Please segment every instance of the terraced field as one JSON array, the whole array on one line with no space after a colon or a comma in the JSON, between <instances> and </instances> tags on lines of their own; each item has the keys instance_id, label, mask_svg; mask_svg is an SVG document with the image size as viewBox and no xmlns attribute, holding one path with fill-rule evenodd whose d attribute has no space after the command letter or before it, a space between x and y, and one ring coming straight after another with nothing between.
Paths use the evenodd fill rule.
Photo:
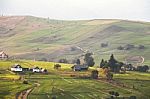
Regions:
<instances>
[{"instance_id":1,"label":"terraced field","mask_svg":"<svg viewBox=\"0 0 150 99\"><path fill-rule=\"evenodd\" d=\"M32 84L27 84L29 85L22 84L22 81L19 80L20 76L13 73L7 70L1 70L0 68L0 99L14 99L16 98L16 94L19 92L32 86Z\"/></svg>"},{"instance_id":2,"label":"terraced field","mask_svg":"<svg viewBox=\"0 0 150 99\"><path fill-rule=\"evenodd\" d=\"M150 73L129 72L125 74L115 74L114 76L114 80L111 82L109 82L102 77L100 76L99 80L95 80L85 77L89 77L91 74L91 70L96 68L95 67L91 68L90 69L89 71L77 72L72 71L70 67L73 65L69 64L61 64L62 66L63 67L59 70L54 70L53 67L54 63L47 62L31 61L24 60L20 61L0 61L0 91L0 98L8 99L14 99L17 93L22 91L31 87L33 87L33 90L29 93L28 98L29 99L51 99L52 97L56 97L56 99L104 99L110 97L109 92L110 91L115 91L119 92L120 96L119 95L120 98L116 98L116 99L120 99L121 97L137 96L137 99L149 99L150 95L149 96L150 84ZM47 74L42 74L36 73L32 74L29 76L28 74L22 75L17 75L13 73L6 69L10 68L11 64L18 63L25 67L31 67L32 65L36 65L40 67L48 69L49 73ZM20 80L19 81L20 76L24 76L26 80L28 80L29 84L25 84L21 83L24 81ZM37 86L34 85L36 84ZM129 98L124 98L127 99Z\"/></svg>"}]
</instances>

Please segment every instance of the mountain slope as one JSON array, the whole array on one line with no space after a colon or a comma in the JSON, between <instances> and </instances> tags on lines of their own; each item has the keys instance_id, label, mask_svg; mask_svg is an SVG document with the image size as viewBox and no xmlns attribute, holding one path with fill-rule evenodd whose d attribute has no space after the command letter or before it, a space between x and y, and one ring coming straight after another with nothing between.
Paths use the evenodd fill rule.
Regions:
<instances>
[{"instance_id":1,"label":"mountain slope","mask_svg":"<svg viewBox=\"0 0 150 99\"><path fill-rule=\"evenodd\" d=\"M118 59L123 60L129 56L142 56L145 58L145 62L149 64L150 56L149 57L150 49L150 23L146 22L138 22L122 20L97 20L99 19L91 20L71 21L53 20L34 17L28 16L21 16L19 17L13 16L9 17L0 17L0 50L4 50L6 52L11 56L14 56L18 58L31 59L36 59L41 60L39 59L45 58L50 61L57 60L61 58L66 58L70 60L74 59L79 57L86 51L94 52L94 56L97 63L101 60L101 58L107 59L110 54L114 53ZM125 46L128 44L132 44L136 47L130 50L118 50L117 47L121 46ZM101 43L108 43L108 47L101 47ZM144 45L146 49L138 49L138 45Z\"/></svg>"}]
</instances>

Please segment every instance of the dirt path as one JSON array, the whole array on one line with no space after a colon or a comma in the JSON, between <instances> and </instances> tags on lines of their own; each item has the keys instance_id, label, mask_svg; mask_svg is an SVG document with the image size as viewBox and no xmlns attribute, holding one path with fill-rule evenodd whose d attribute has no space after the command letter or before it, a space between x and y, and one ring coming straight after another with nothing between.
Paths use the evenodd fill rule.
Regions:
<instances>
[{"instance_id":1,"label":"dirt path","mask_svg":"<svg viewBox=\"0 0 150 99\"><path fill-rule=\"evenodd\" d=\"M35 87L39 87L41 85L38 83L33 83L36 85L34 87L27 89L19 93L19 95L15 98L18 99L27 99L27 98L29 94Z\"/></svg>"},{"instance_id":2,"label":"dirt path","mask_svg":"<svg viewBox=\"0 0 150 99\"><path fill-rule=\"evenodd\" d=\"M34 89L32 88L25 90L21 92L20 93L16 99L27 99L28 94Z\"/></svg>"}]
</instances>

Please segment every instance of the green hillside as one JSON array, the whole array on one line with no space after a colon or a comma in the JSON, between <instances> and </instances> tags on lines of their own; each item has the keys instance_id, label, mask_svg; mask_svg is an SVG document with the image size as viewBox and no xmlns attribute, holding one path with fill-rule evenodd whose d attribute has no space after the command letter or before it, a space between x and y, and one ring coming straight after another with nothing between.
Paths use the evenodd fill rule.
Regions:
<instances>
[{"instance_id":1,"label":"green hillside","mask_svg":"<svg viewBox=\"0 0 150 99\"><path fill-rule=\"evenodd\" d=\"M150 49L150 23L146 22L140 22L121 20L117 20L105 19L101 20L97 19L89 20L71 21L53 20L47 19L28 16L23 16L17 17L14 16L10 17L0 17L0 50L2 50L9 54L9 56L26 59L34 59L39 60L45 58L50 61L56 61L61 58L66 58L71 61L73 59L80 57L85 51L89 51L94 53L94 57L98 65L101 58L107 59L113 53L119 60L124 61L125 57L132 56L143 56L145 59L145 63L150 64L150 55L149 57ZM127 44L131 44L135 46L135 47L129 50L118 50L117 48L120 46L126 46ZM101 47L101 43L108 43L108 47ZM144 45L145 49L138 49L138 45Z\"/></svg>"}]
</instances>

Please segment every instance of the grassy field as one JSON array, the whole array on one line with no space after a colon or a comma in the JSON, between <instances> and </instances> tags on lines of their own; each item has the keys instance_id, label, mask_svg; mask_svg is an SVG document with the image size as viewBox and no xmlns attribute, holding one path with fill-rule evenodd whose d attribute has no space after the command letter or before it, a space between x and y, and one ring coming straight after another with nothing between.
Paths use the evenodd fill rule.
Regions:
<instances>
[{"instance_id":1,"label":"grassy field","mask_svg":"<svg viewBox=\"0 0 150 99\"><path fill-rule=\"evenodd\" d=\"M29 85L22 84L22 81L19 80L20 76L15 74L15 73L9 71L3 68L3 69L0 69L0 99L15 99L17 93L23 90L32 86L32 84L27 84ZM9 66L9 63L8 64ZM1 65L0 67L1 68Z\"/></svg>"},{"instance_id":2,"label":"grassy field","mask_svg":"<svg viewBox=\"0 0 150 99\"><path fill-rule=\"evenodd\" d=\"M38 86L34 88L30 94L29 93L28 99L51 99L51 97L55 96L59 99L104 99L110 96L108 92L111 91L115 91L119 92L121 98L122 97L128 97L133 95L137 96L137 99L149 99L150 95L149 96L150 84L150 73L130 72L125 73L127 74L114 74L114 80L111 84L103 78L101 76L98 80L94 80L89 78L81 78L86 76L86 77L90 76L91 72L91 70L95 68L90 68L90 70L89 71L77 72L73 72L70 67L73 65L69 64L61 64L62 66L63 67L59 70L55 70L53 69L53 65L57 63L48 62L44 62L27 60L23 60L19 61L0 61L0 98L9 99L14 99L16 94L21 91L26 89L34 85L34 83L38 83ZM24 67L31 67L34 65L36 65L40 67L45 68L49 71L49 74L40 74L36 73L29 76L28 74L24 75L26 80L28 80L29 84L25 84L21 83L24 81L20 80L17 79L19 79L21 75L17 75L13 73L8 70L14 63L18 63L20 64ZM71 75L73 75L76 77L71 77ZM124 98L127 99L129 98Z\"/></svg>"},{"instance_id":3,"label":"grassy field","mask_svg":"<svg viewBox=\"0 0 150 99\"><path fill-rule=\"evenodd\" d=\"M97 65L99 62L102 58L108 59L109 55L113 53L117 56L118 60L123 61L125 60L125 57L132 56L143 56L145 59L145 64L150 64L150 57L149 55L150 45L149 41L150 37L149 33L150 33L150 22L141 22L122 20L100 20L102 19L93 20L68 21L54 20L40 18L28 16L18 17L0 17L2 20L2 29L0 29L1 34L0 35L0 49L2 49L11 56L14 56L18 58L27 59L34 59L39 60L45 57L49 61L57 61L61 58L66 58L70 60L77 58L84 53L78 49L73 50L75 51L70 50L71 48L76 46L80 47L84 50L88 50L95 53L94 56ZM125 50L123 51L117 50L117 47L122 45L123 46L127 44L133 44L137 47L130 50ZM101 44L108 42L108 47L104 48L100 46ZM137 49L138 45L144 45L145 49L141 50ZM5 27L6 23L7 27ZM4 27L3 26L4 23Z\"/></svg>"}]
</instances>

